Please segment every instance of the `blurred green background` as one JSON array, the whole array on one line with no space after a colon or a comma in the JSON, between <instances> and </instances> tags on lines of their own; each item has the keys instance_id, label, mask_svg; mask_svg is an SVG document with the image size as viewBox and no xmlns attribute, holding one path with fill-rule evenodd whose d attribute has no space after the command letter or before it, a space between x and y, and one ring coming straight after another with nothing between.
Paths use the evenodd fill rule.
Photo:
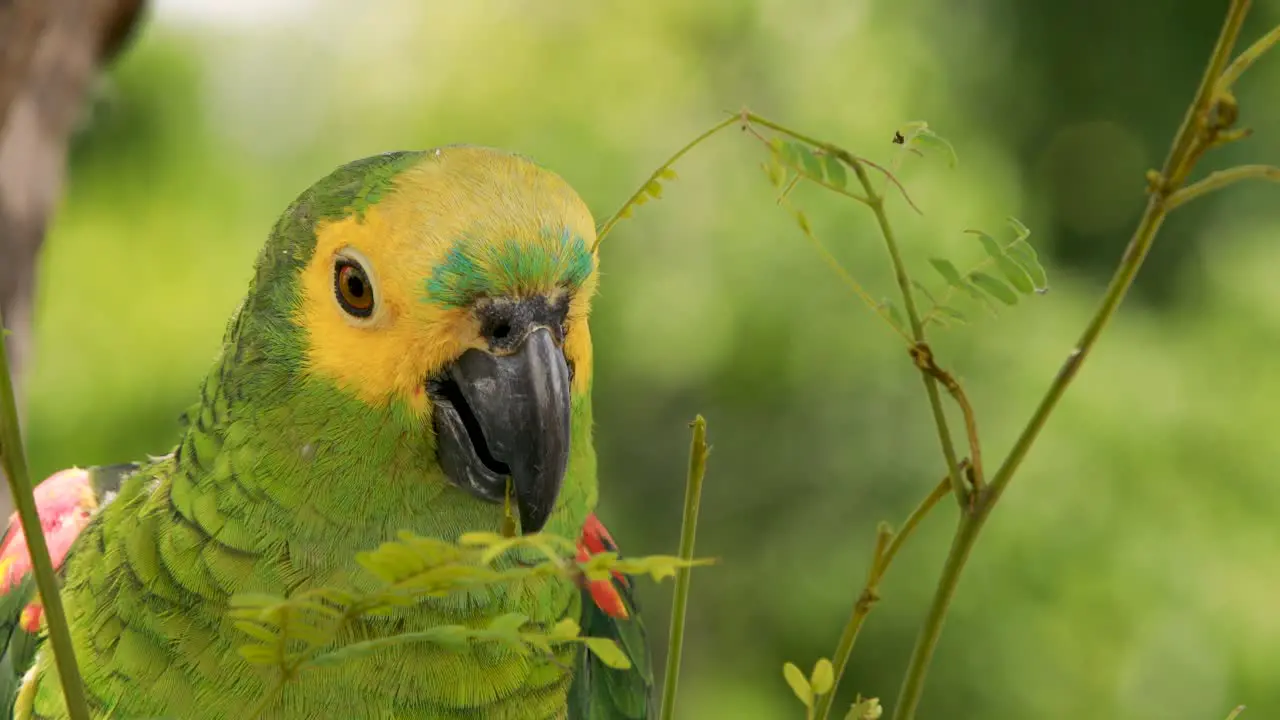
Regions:
<instances>
[{"instance_id":1,"label":"blurred green background","mask_svg":"<svg viewBox=\"0 0 1280 720\"><path fill-rule=\"evenodd\" d=\"M1226 5L1222 0L1079 0L676 0L569 2L372 0L159 0L136 43L114 68L73 151L69 190L43 256L28 423L35 472L167 452L276 215L306 186L343 162L378 152L464 142L517 148L564 175L603 219L671 150L742 105L878 160L893 158L892 132L906 120L925 119L958 148L960 165L912 158L901 173L924 217L894 201L892 211L914 271L933 283L926 257L981 258L967 227L1003 233L1007 214L1030 224L1053 287L1048 294L934 338L936 348L976 402L991 464L1006 451L1092 310L1144 203L1143 171L1158 165L1194 88ZM1215 720L1245 702L1249 718L1280 718L1280 369L1280 203L1274 187L1243 187L1177 212L1162 234L1144 277L1057 414L978 545L941 642L920 715L929 719L1104 718ZM898 522L943 473L922 389L897 337L844 290L773 200L756 143L729 131L680 163L680 179L602 245L603 280L593 321L604 518L629 553L675 551L690 417L705 413L714 445L697 550L722 562L695 573L680 718L801 717L779 668L829 655L863 579L877 520ZM943 558L955 511L944 505L902 555L862 636L844 688L891 702ZM797 194L820 236L876 296L894 293L881 242L866 209L809 191ZM1259 136L1213 156L1210 164L1280 159L1280 55L1263 61L1239 86L1244 120ZM643 587L657 651L665 644L669 586ZM1244 43L1280 21L1280 1L1258 1Z\"/></svg>"}]
</instances>

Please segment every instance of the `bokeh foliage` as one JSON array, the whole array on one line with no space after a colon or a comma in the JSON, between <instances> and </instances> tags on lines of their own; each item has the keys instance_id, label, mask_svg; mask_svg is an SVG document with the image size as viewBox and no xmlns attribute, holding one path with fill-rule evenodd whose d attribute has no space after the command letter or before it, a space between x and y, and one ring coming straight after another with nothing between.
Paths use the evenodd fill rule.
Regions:
<instances>
[{"instance_id":1,"label":"bokeh foliage","mask_svg":"<svg viewBox=\"0 0 1280 720\"><path fill-rule=\"evenodd\" d=\"M908 161L900 175L925 215L891 204L904 252L920 277L935 255L969 266L985 256L966 228L996 230L1009 214L1026 221L1054 281L1049 294L935 338L981 412L988 451L1001 456L1083 325L1143 203L1142 171L1158 163L1215 33L1221 3L1145 0L1123 3L718 0L539 4L489 0L463 4L378 0L354 17L345 2L318 0L236 22L195 23L167 5L115 71L74 154L70 190L44 256L38 314L38 353L29 396L31 457L37 477L66 465L116 461L167 451L276 214L311 181L354 156L464 141L520 149L564 175L603 218L661 158L723 112L745 104L879 161L893 156L892 133L905 119L925 117L960 150L960 164ZM1245 186L1178 212L1163 234L1144 279L1047 429L976 552L947 625L920 714L921 718L1214 718L1241 701L1259 718L1280 714L1280 622L1276 618L1280 451L1270 437L1280 418L1278 239L1274 188ZM602 244L604 277L594 316L597 426L606 521L627 553L672 552L679 524L688 418L701 411L712 424L716 457L703 494L698 553L721 561L695 573L681 683L682 717L793 717L796 704L777 666L827 654L863 578L877 519L902 516L942 473L918 379L887 326L851 299L776 205L749 140L727 132L689 157L659 204L646 206ZM945 550L950 523L931 517L888 577L842 689L892 699ZM878 297L894 294L872 218L847 203L810 191L803 200L814 230ZM1246 124L1263 128L1280 120L1279 63L1266 62L1245 79ZM1265 133L1213 159L1280 158L1280 135ZM643 586L652 629L666 627L667 586ZM1257 3L1246 38L1280 18L1275 0Z\"/></svg>"}]
</instances>

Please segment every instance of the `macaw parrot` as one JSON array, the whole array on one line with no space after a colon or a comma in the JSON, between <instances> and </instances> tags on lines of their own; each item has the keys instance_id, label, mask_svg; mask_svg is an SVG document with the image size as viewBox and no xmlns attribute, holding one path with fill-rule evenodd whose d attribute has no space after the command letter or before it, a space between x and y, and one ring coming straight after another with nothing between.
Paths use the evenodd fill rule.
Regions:
<instances>
[{"instance_id":1,"label":"macaw parrot","mask_svg":"<svg viewBox=\"0 0 1280 720\"><path fill-rule=\"evenodd\" d=\"M579 539L579 559L617 548L594 514L598 493L592 434L592 349L587 312L597 281L594 219L565 180L520 155L479 147L455 146L420 152L393 152L348 163L304 191L279 218L258 258L246 297L235 313L174 451L146 462L60 471L35 489L41 520L62 584L61 596L94 717L245 720L275 680L236 652L248 640L228 616L228 599L240 592L286 594L307 588L372 582L354 556L394 538L400 529L450 541L466 531L498 531L508 501L522 533L542 531ZM546 576L430 599L387 617L368 617L352 633L420 630L443 623L479 626L505 613L520 612L541 628L572 617L586 635L612 638L632 661L630 670L610 669L576 643L563 645L554 658L525 657L492 644L475 643L462 650L423 643L399 644L334 668L304 672L285 684L262 718L355 720L427 718L615 720L647 718L652 685L646 638L628 580L618 574L598 582ZM0 694L21 720L67 718L22 531L13 518L0 546Z\"/></svg>"}]
</instances>

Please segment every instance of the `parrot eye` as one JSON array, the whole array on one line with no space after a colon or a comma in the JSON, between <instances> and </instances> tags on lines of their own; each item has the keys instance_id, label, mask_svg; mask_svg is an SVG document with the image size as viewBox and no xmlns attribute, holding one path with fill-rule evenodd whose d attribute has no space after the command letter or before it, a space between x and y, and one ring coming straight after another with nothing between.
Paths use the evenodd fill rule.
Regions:
<instances>
[{"instance_id":1,"label":"parrot eye","mask_svg":"<svg viewBox=\"0 0 1280 720\"><path fill-rule=\"evenodd\" d=\"M364 319L372 315L375 302L373 286L366 271L359 261L351 257L341 256L336 259L334 274L336 299L344 311L355 318Z\"/></svg>"}]
</instances>

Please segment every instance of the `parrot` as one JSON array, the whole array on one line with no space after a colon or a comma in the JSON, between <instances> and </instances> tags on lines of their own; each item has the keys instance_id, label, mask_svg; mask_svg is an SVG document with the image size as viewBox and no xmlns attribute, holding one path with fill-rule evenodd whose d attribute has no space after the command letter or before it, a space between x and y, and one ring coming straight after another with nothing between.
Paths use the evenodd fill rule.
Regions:
<instances>
[{"instance_id":1,"label":"parrot","mask_svg":"<svg viewBox=\"0 0 1280 720\"><path fill-rule=\"evenodd\" d=\"M273 688L272 668L251 665L236 650L248 640L228 615L236 593L288 594L323 586L371 587L375 579L355 558L406 531L451 541L470 531L494 532L515 520L520 534L547 532L575 540L579 561L618 547L595 513L599 492L592 436L592 345L587 318L598 281L595 221L583 200L563 178L523 154L471 144L385 153L346 163L302 192L276 221L256 259L247 292L226 326L222 343L168 454L138 462L62 470L34 490L92 717L244 720ZM405 641L330 668L307 670L279 686L259 717L284 720L331 719L641 720L651 709L653 681L647 640L631 580L615 572L604 579L543 574L425 599L391 614L362 617L349 631L353 638L419 631L443 624L479 627L506 613L522 613L535 628L573 618L584 636L611 638L631 666L606 665L580 643L557 644L552 658L476 641L460 648ZM0 543L0 698L18 720L69 718L23 534L15 515Z\"/></svg>"}]
</instances>

